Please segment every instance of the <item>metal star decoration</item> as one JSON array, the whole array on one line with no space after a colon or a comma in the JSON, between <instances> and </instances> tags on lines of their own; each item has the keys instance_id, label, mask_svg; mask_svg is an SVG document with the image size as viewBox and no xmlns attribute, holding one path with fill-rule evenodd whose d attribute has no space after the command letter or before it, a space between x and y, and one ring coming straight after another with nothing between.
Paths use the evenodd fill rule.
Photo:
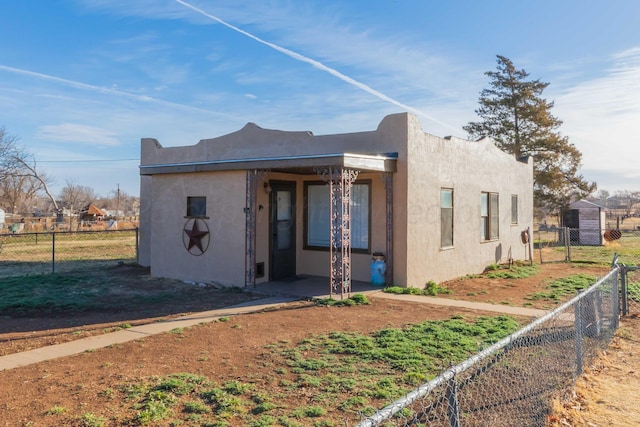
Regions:
<instances>
[{"instance_id":1,"label":"metal star decoration","mask_svg":"<svg viewBox=\"0 0 640 427\"><path fill-rule=\"evenodd\" d=\"M206 251L208 244L203 246L203 238L209 234L209 230L201 230L198 224L199 220L197 219L193 219L190 230L189 227L188 221L183 231L188 239L188 243L185 237L185 246L190 253L192 248L197 247L202 254ZM205 226L206 229L206 223Z\"/></svg>"}]
</instances>

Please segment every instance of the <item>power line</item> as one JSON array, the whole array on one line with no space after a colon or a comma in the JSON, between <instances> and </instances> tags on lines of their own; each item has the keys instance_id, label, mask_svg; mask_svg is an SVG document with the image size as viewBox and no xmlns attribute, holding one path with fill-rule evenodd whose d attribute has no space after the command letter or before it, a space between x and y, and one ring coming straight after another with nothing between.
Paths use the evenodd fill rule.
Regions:
<instances>
[{"instance_id":1,"label":"power line","mask_svg":"<svg viewBox=\"0 0 640 427\"><path fill-rule=\"evenodd\" d=\"M81 160L37 160L37 163L86 163L105 162L109 162L132 161L140 161L140 158L132 158L130 159L103 159Z\"/></svg>"}]
</instances>

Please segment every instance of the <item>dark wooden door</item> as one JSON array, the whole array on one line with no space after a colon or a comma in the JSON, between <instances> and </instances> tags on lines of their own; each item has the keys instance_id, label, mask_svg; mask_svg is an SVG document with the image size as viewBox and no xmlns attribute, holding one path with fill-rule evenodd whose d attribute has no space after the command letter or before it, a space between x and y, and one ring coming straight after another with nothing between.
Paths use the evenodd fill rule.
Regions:
<instances>
[{"instance_id":1,"label":"dark wooden door","mask_svg":"<svg viewBox=\"0 0 640 427\"><path fill-rule=\"evenodd\" d=\"M295 225L296 199L296 187L295 182L271 182L270 205L270 227L271 237L270 264L271 268L270 275L271 280L275 280L292 277L296 275L296 229Z\"/></svg>"}]
</instances>

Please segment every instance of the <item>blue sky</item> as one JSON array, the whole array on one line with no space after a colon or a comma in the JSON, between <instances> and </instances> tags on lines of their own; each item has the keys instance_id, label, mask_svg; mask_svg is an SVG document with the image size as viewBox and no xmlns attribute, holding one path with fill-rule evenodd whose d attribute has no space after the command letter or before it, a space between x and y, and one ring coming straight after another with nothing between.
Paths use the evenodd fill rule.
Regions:
<instances>
[{"instance_id":1,"label":"blue sky","mask_svg":"<svg viewBox=\"0 0 640 427\"><path fill-rule=\"evenodd\" d=\"M410 110L418 115L425 131L434 135L467 137L461 126L476 119L479 92L489 84L484 72L496 70L496 54L504 55L536 78L551 83L543 95L556 103L552 113L565 122L560 130L583 154L582 174L605 190L640 190L640 30L640 1L540 0L532 3L508 0L365 0L254 1L172 0L19 0L0 3L0 124L36 156L38 168L55 178L54 194L68 181L92 187L104 196L118 188L136 196L139 189L138 163L141 137L156 137L164 146L191 145L199 140L234 132L250 121L267 128L325 134L374 130L385 115Z\"/></svg>"}]
</instances>

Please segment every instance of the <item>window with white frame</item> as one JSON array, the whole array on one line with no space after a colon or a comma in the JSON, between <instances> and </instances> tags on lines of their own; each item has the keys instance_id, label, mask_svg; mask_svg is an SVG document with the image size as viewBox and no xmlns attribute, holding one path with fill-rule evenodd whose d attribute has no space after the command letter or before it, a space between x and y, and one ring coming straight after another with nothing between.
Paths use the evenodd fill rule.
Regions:
<instances>
[{"instance_id":1,"label":"window with white frame","mask_svg":"<svg viewBox=\"0 0 640 427\"><path fill-rule=\"evenodd\" d=\"M442 188L440 193L441 211L441 247L444 248L453 246L453 189Z\"/></svg>"},{"instance_id":2,"label":"window with white frame","mask_svg":"<svg viewBox=\"0 0 640 427\"><path fill-rule=\"evenodd\" d=\"M305 182L305 189L304 242L305 249L328 249L330 244L330 207L331 201L328 184L321 182ZM352 185L350 210L351 214L351 248L355 251L370 252L370 203L371 181L358 181Z\"/></svg>"},{"instance_id":3,"label":"window with white frame","mask_svg":"<svg viewBox=\"0 0 640 427\"><path fill-rule=\"evenodd\" d=\"M499 239L499 198L497 193L481 192L481 240L485 241Z\"/></svg>"},{"instance_id":4,"label":"window with white frame","mask_svg":"<svg viewBox=\"0 0 640 427\"><path fill-rule=\"evenodd\" d=\"M512 195L511 198L511 223L514 224L518 224L518 196L516 195Z\"/></svg>"}]
</instances>

